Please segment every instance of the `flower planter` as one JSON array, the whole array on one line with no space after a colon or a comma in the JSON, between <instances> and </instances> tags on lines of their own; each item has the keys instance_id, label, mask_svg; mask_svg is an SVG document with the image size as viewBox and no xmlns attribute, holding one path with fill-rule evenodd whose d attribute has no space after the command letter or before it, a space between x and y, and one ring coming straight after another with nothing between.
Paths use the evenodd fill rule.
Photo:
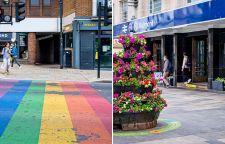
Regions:
<instances>
[{"instance_id":1,"label":"flower planter","mask_svg":"<svg viewBox=\"0 0 225 144\"><path fill-rule=\"evenodd\" d=\"M212 89L220 91L225 91L225 87L223 82L216 81L212 81Z\"/></svg>"},{"instance_id":2,"label":"flower planter","mask_svg":"<svg viewBox=\"0 0 225 144\"><path fill-rule=\"evenodd\" d=\"M114 113L113 116L113 124L114 128L116 127L118 128L122 128L120 129L128 131L131 130L139 130L150 129L156 127L157 123L157 120L159 116L159 112L151 111L150 112L146 112L130 113Z\"/></svg>"}]
</instances>

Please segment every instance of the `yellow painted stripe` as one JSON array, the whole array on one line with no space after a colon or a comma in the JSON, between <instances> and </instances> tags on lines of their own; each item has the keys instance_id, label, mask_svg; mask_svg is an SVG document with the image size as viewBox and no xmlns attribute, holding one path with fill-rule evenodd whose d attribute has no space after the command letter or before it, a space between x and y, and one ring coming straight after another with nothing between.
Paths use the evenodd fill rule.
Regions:
<instances>
[{"instance_id":1,"label":"yellow painted stripe","mask_svg":"<svg viewBox=\"0 0 225 144\"><path fill-rule=\"evenodd\" d=\"M59 84L55 86L49 85L50 82L47 82L46 88L46 92L43 109L42 116L42 120L40 133L39 138L39 144L77 144L77 140L76 137L75 132L73 129L73 127L70 116L67 106L66 102L65 97L59 94L57 94L57 92L61 93L63 91L62 90Z\"/></svg>"}]
</instances>

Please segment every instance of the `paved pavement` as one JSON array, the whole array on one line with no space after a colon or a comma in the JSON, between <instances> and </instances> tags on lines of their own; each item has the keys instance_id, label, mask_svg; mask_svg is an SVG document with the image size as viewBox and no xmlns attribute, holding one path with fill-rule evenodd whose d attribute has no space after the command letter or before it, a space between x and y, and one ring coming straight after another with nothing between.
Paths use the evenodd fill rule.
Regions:
<instances>
[{"instance_id":1,"label":"paved pavement","mask_svg":"<svg viewBox=\"0 0 225 144\"><path fill-rule=\"evenodd\" d=\"M114 144L225 144L225 94L219 93L221 94L216 93L196 91L180 89L163 89L163 95L168 103L168 107L160 114L160 118L158 126L155 130L151 130L135 132L128 132L114 131ZM167 123L164 122L167 121Z\"/></svg>"},{"instance_id":2,"label":"paved pavement","mask_svg":"<svg viewBox=\"0 0 225 144\"><path fill-rule=\"evenodd\" d=\"M112 73L110 69L105 69L101 70L101 78L99 79L97 79L97 70L83 70L67 68L63 69L59 69L59 66L57 65L22 65L22 67L20 70L16 65L12 68L10 68L10 74L8 75L4 75L0 73L0 79L8 79L27 80L42 80L61 81L83 81L87 82L102 81L112 81ZM2 68L1 70L0 68L0 72L3 72ZM1 66L1 62L0 64Z\"/></svg>"},{"instance_id":3,"label":"paved pavement","mask_svg":"<svg viewBox=\"0 0 225 144\"><path fill-rule=\"evenodd\" d=\"M71 69L60 70L54 65L46 66L39 66L23 65L22 70L15 67L10 70L10 75L4 75L0 74L0 144L71 144L112 144L112 114L111 97L112 89L110 81L111 81L111 71L103 71L101 79L95 79L96 71L86 71Z\"/></svg>"}]
</instances>

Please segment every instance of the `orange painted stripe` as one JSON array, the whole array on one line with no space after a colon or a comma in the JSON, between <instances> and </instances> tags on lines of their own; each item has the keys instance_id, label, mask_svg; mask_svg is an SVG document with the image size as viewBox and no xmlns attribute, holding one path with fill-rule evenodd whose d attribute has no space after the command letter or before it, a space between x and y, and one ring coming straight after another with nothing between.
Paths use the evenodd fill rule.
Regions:
<instances>
[{"instance_id":1,"label":"orange painted stripe","mask_svg":"<svg viewBox=\"0 0 225 144\"><path fill-rule=\"evenodd\" d=\"M108 131L106 129L104 125L96 114L95 112L84 96L80 95L78 95L66 94L69 92L74 92L68 83L61 83L62 89L63 89L66 100L71 117L73 125L76 131L77 137L77 139L80 144L111 144L112 142L112 138Z\"/></svg>"}]
</instances>

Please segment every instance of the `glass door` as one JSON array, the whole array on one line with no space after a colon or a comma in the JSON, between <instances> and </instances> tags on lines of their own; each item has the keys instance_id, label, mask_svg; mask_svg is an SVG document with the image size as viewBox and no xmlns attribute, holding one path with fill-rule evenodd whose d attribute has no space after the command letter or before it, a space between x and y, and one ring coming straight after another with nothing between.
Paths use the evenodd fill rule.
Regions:
<instances>
[{"instance_id":1,"label":"glass door","mask_svg":"<svg viewBox=\"0 0 225 144\"><path fill-rule=\"evenodd\" d=\"M197 38L194 50L195 54L194 54L195 56L193 62L194 60L193 70L194 68L194 82L206 82L207 80L207 76L208 74L207 69L208 71L207 62L207 43L206 39L200 39L198 40Z\"/></svg>"}]
</instances>

